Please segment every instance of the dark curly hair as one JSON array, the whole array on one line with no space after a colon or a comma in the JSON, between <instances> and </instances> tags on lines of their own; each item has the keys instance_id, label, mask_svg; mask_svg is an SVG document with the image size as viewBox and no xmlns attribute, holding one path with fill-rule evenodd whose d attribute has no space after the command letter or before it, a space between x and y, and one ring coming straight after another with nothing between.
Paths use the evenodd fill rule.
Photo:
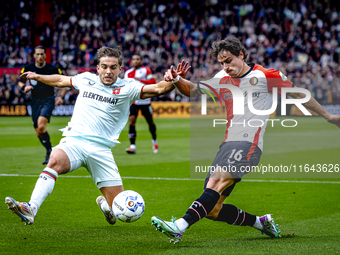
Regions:
<instances>
[{"instance_id":1,"label":"dark curly hair","mask_svg":"<svg viewBox=\"0 0 340 255\"><path fill-rule=\"evenodd\" d=\"M122 52L120 50L116 49L115 49L108 47L107 47L104 46L99 49L98 49L97 53L98 65L100 62L101 58L106 57L115 57L118 59L118 63L120 67L122 64Z\"/></svg>"},{"instance_id":2,"label":"dark curly hair","mask_svg":"<svg viewBox=\"0 0 340 255\"><path fill-rule=\"evenodd\" d=\"M234 55L237 56L239 56L241 50L243 53L244 57L244 61L247 59L248 55L245 48L239 39L233 36L230 36L222 40L218 40L212 43L212 47L211 54L214 58L217 58L220 53L224 51L228 51Z\"/></svg>"}]
</instances>

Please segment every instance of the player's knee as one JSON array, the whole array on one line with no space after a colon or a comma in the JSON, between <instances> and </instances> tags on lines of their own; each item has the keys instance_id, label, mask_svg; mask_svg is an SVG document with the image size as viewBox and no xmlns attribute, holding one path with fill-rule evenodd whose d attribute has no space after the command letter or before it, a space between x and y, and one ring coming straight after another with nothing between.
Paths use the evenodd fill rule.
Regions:
<instances>
[{"instance_id":1,"label":"player's knee","mask_svg":"<svg viewBox=\"0 0 340 255\"><path fill-rule=\"evenodd\" d=\"M41 134L46 132L45 126L38 126L36 130L38 136L41 135Z\"/></svg>"},{"instance_id":2,"label":"player's knee","mask_svg":"<svg viewBox=\"0 0 340 255\"><path fill-rule=\"evenodd\" d=\"M56 169L58 165L58 160L57 162L56 158L52 157L49 159L48 165L47 163L47 167L52 168L54 170L58 172Z\"/></svg>"},{"instance_id":3,"label":"player's knee","mask_svg":"<svg viewBox=\"0 0 340 255\"><path fill-rule=\"evenodd\" d=\"M207 187L208 188L212 189L220 193L227 187L233 184L234 180L231 178L217 178L213 176L211 176L208 182Z\"/></svg>"},{"instance_id":4,"label":"player's knee","mask_svg":"<svg viewBox=\"0 0 340 255\"><path fill-rule=\"evenodd\" d=\"M60 161L55 158L50 158L48 163L47 166L48 167L54 170L60 175L60 174L64 174L68 172L69 171L65 171L65 167L64 166Z\"/></svg>"},{"instance_id":5,"label":"player's knee","mask_svg":"<svg viewBox=\"0 0 340 255\"><path fill-rule=\"evenodd\" d=\"M59 174L65 174L69 172L71 168L71 163L69 158L67 154L63 150L59 148L55 148L52 152L48 163L47 166L47 167L51 168L57 172Z\"/></svg>"},{"instance_id":6,"label":"player's knee","mask_svg":"<svg viewBox=\"0 0 340 255\"><path fill-rule=\"evenodd\" d=\"M219 214L221 209L222 209L222 205L216 204L212 211L206 216L207 219L214 220L218 217Z\"/></svg>"}]
</instances>

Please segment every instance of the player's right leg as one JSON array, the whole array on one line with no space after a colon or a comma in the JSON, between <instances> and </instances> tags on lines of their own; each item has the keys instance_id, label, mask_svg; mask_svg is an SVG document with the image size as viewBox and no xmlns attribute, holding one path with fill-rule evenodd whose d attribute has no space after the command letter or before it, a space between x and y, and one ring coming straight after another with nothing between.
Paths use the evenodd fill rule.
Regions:
<instances>
[{"instance_id":1,"label":"player's right leg","mask_svg":"<svg viewBox=\"0 0 340 255\"><path fill-rule=\"evenodd\" d=\"M195 200L192 204L188 209L183 217L175 221L169 222L165 221L160 218L155 216L151 218L152 224L156 226L156 229L164 233L170 238L170 242L173 241L176 243L180 241L184 232L185 232L188 227L194 224L205 217L214 209L216 205L220 200L220 195L225 188L229 186L233 185L234 181L232 175L228 172L218 172L218 178L213 177L216 172L211 176L207 187L199 198Z\"/></svg>"},{"instance_id":2,"label":"player's right leg","mask_svg":"<svg viewBox=\"0 0 340 255\"><path fill-rule=\"evenodd\" d=\"M38 210L43 202L52 192L57 178L59 174L67 173L70 169L70 161L67 155L63 150L56 148L51 154L50 160L46 168L42 172L39 177L37 181L34 189L32 193L30 201L27 203L23 202L23 203L17 201L10 197L5 197L5 202L10 210L14 213L18 215L25 224L33 224L36 215Z\"/></svg>"}]
</instances>

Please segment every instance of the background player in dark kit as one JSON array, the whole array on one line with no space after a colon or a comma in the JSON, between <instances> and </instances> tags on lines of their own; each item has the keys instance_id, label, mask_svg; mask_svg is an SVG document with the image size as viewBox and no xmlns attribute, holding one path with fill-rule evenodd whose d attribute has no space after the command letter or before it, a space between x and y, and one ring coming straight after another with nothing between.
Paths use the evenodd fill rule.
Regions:
<instances>
[{"instance_id":1,"label":"background player in dark kit","mask_svg":"<svg viewBox=\"0 0 340 255\"><path fill-rule=\"evenodd\" d=\"M28 85L26 85L27 80L24 78L20 78L19 86L23 92L27 93L31 90L31 97L32 117L33 123L37 136L42 144L46 149L46 155L45 159L41 164L47 164L49 160L50 155L52 148L49 135L46 129L46 125L50 120L51 115L55 105L59 105L63 104L63 99L67 91L66 87L62 89L59 97L55 97L54 92L54 88L43 83L38 81L30 80ZM21 74L28 71L34 72L38 74L42 74L46 75L51 74L62 74L60 69L52 65L45 62L46 54L46 49L42 46L37 46L34 50L34 55L35 63L30 64L25 67L21 70Z\"/></svg>"}]
</instances>

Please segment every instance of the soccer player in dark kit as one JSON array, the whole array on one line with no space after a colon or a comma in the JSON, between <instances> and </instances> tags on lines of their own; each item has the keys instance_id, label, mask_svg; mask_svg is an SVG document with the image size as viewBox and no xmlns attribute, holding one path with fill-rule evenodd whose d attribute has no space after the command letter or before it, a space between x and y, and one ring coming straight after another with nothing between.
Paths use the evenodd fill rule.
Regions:
<instances>
[{"instance_id":1,"label":"soccer player in dark kit","mask_svg":"<svg viewBox=\"0 0 340 255\"><path fill-rule=\"evenodd\" d=\"M45 159L41 164L47 164L49 160L50 155L52 148L49 135L46 129L46 124L50 121L50 117L54 108L54 105L59 105L63 104L63 99L68 89L64 88L61 91L61 95L55 98L54 92L54 88L43 83L38 81L30 80L28 85L26 85L27 80L24 78L20 78L19 86L23 92L27 93L31 90L31 97L32 117L33 123L37 136L42 144L46 149L46 155ZM34 50L34 55L35 63L30 64L25 67L21 70L21 74L22 73L29 71L39 74L45 74L43 75L54 74L62 74L60 69L52 65L45 62L46 54L46 49L42 46L37 46Z\"/></svg>"}]
</instances>

